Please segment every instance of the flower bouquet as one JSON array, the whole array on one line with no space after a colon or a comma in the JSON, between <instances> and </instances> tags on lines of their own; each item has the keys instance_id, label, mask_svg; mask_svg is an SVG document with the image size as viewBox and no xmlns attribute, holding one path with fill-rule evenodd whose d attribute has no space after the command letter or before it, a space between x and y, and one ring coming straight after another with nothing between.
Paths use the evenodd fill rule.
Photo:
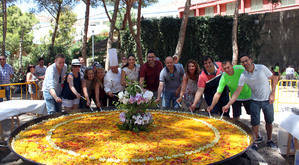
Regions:
<instances>
[{"instance_id":1,"label":"flower bouquet","mask_svg":"<svg viewBox=\"0 0 299 165\"><path fill-rule=\"evenodd\" d=\"M124 109L127 111L120 113L120 118L121 124L118 124L119 129L124 130L129 130L135 132L143 131L147 131L149 126L153 122L153 118L151 114L152 113L146 112L146 109L154 106L155 104L152 98L153 98L153 92L149 91L144 91L138 83L139 82L130 82L132 83L127 83L128 85L125 90L125 91L119 93L118 96L119 100L119 104L116 106L120 109Z\"/></svg>"}]
</instances>

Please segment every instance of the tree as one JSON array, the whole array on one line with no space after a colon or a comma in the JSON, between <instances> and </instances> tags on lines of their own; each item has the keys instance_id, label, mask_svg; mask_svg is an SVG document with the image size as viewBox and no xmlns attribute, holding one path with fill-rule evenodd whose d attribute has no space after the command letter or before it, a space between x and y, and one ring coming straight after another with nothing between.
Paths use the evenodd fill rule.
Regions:
<instances>
[{"instance_id":1,"label":"tree","mask_svg":"<svg viewBox=\"0 0 299 165\"><path fill-rule=\"evenodd\" d=\"M56 37L57 30L59 25L59 21L61 13L67 9L70 9L76 4L77 0L37 0L39 11L41 11L45 10L54 18L55 22L54 30L52 34L50 50L50 56L54 56L54 45Z\"/></svg>"},{"instance_id":2,"label":"tree","mask_svg":"<svg viewBox=\"0 0 299 165\"><path fill-rule=\"evenodd\" d=\"M191 0L186 0L184 12L181 25L180 29L178 42L176 47L175 54L173 55L177 55L180 58L182 51L184 43L186 30L187 25L188 21L189 14L190 12Z\"/></svg>"},{"instance_id":3,"label":"tree","mask_svg":"<svg viewBox=\"0 0 299 165\"><path fill-rule=\"evenodd\" d=\"M67 7L61 14L58 24L59 24L59 26L57 30L56 35L55 45L58 45L63 47L66 49L68 49L73 43L74 39L74 35L76 31L76 30L73 26L75 23L77 19L75 18L77 17L75 13L69 9ZM53 36L53 32L50 32L50 35ZM56 24L55 22L54 24Z\"/></svg>"},{"instance_id":4,"label":"tree","mask_svg":"<svg viewBox=\"0 0 299 165\"><path fill-rule=\"evenodd\" d=\"M87 37L88 32L89 20L90 6L94 7L97 6L97 1L99 0L81 0L85 3L86 7L85 16L84 29L84 33L82 47L82 55L85 60L84 59L86 65L87 49L86 51Z\"/></svg>"},{"instance_id":5,"label":"tree","mask_svg":"<svg viewBox=\"0 0 299 165\"><path fill-rule=\"evenodd\" d=\"M234 12L233 21L232 38L232 52L233 50L232 64L235 65L238 63L238 42L237 44L238 40L237 38L238 30L238 20L239 10L239 6L240 0L236 0L235 4L235 8Z\"/></svg>"},{"instance_id":6,"label":"tree","mask_svg":"<svg viewBox=\"0 0 299 165\"><path fill-rule=\"evenodd\" d=\"M88 30L89 20L90 4L90 0L83 0L83 1L86 5L85 17L84 30L83 42L81 43L83 44L82 47L82 55L84 59L85 63L86 66L86 48L87 38Z\"/></svg>"},{"instance_id":7,"label":"tree","mask_svg":"<svg viewBox=\"0 0 299 165\"><path fill-rule=\"evenodd\" d=\"M112 48L113 38L114 31L115 29L115 25L116 21L119 8L119 4L120 0L115 0L114 5L114 7L112 19L111 19L107 10L105 0L102 0L103 4L104 7L108 18L110 22L110 27L108 39L107 44L107 52L105 64L105 69L108 70L109 63L108 50L108 49Z\"/></svg>"},{"instance_id":8,"label":"tree","mask_svg":"<svg viewBox=\"0 0 299 165\"><path fill-rule=\"evenodd\" d=\"M5 56L5 50L6 52L5 47L6 36L7 24L7 17L6 6L7 8L6 0L2 0L2 13L3 27L2 26L3 31L3 35L2 48L2 55Z\"/></svg>"},{"instance_id":9,"label":"tree","mask_svg":"<svg viewBox=\"0 0 299 165\"><path fill-rule=\"evenodd\" d=\"M130 32L134 39L136 43L136 47L137 55L140 65L144 64L143 63L142 47L141 40L141 8L144 7L148 6L153 3L155 3L158 1L156 0L147 0L141 1L143 0L137 0L137 15L136 30L136 35L134 28L133 29L134 24L132 20L131 13L131 8L136 6L135 2L136 0L127 0L125 1L126 5L127 12L126 12L124 20L127 20L129 25L129 28Z\"/></svg>"},{"instance_id":10,"label":"tree","mask_svg":"<svg viewBox=\"0 0 299 165\"><path fill-rule=\"evenodd\" d=\"M22 13L20 9L17 6L13 5L7 8L7 31L5 32L7 36L6 41L5 39L6 48L11 54L10 59L14 59L17 57L16 55L18 51L20 60L17 62L20 62L18 66L21 67L22 65L22 60L21 60L23 51L24 52L28 53L31 51L32 47L33 39L33 35L32 30L34 25L38 22L33 13ZM2 32L1 30L0 35L3 35L3 30ZM5 41L1 40L2 44Z\"/></svg>"},{"instance_id":11,"label":"tree","mask_svg":"<svg viewBox=\"0 0 299 165\"><path fill-rule=\"evenodd\" d=\"M7 55L5 54L6 44L5 46L6 39L7 23L7 3L11 3L15 1L13 0L1 0L2 14L2 19L3 23L2 28L2 36L3 34L2 38L3 42L2 43L2 54L3 56Z\"/></svg>"},{"instance_id":12,"label":"tree","mask_svg":"<svg viewBox=\"0 0 299 165\"><path fill-rule=\"evenodd\" d=\"M137 22L136 35L133 27L134 26L133 24L131 16L131 9L133 5L133 0L127 0L127 18L129 26L129 28L130 32L134 39L136 43L136 47L137 55L140 65L143 65L142 49L140 35L141 35L140 30L141 24L140 26L141 16L141 10L142 0L138 0L138 7L137 18Z\"/></svg>"}]
</instances>

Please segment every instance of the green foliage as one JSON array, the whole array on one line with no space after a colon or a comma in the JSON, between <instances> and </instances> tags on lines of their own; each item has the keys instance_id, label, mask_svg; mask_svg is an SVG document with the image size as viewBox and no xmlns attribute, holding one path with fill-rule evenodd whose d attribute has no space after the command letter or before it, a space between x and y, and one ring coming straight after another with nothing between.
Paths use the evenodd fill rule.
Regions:
<instances>
[{"instance_id":1,"label":"green foliage","mask_svg":"<svg viewBox=\"0 0 299 165\"><path fill-rule=\"evenodd\" d=\"M6 44L6 50L10 52L11 56L9 57L11 62L12 61L13 61L12 65L16 66L18 62L16 59L18 58L20 45L21 38L23 38L23 44L22 44L24 52L29 53L33 50L31 46L33 42L33 34L32 30L34 25L38 22L34 15L35 14L27 13L22 13L20 9L17 6L13 5L7 8L7 23ZM3 39L4 38L0 37L0 41L2 44ZM3 35L3 31L1 29L0 34L1 36ZM1 16L0 21L3 22Z\"/></svg>"},{"instance_id":2,"label":"green foliage","mask_svg":"<svg viewBox=\"0 0 299 165\"><path fill-rule=\"evenodd\" d=\"M195 17L189 18L187 26L185 42L180 62L184 64L190 59L193 59L200 62L204 56L211 56L216 60L232 59L232 40L231 42L233 18L229 16L217 16L215 17ZM164 17L160 19L145 19L141 21L141 38L143 49L143 53L150 49L155 51L157 56L163 61L166 57L174 54L177 43L181 23L181 19L177 18ZM255 21L259 19L257 15L239 15L238 40L239 52L242 52L258 56L261 45L257 42L260 37L259 33L264 22L258 23ZM121 33L122 53L133 53L136 46L132 37L128 31Z\"/></svg>"},{"instance_id":3,"label":"green foliage","mask_svg":"<svg viewBox=\"0 0 299 165\"><path fill-rule=\"evenodd\" d=\"M56 36L55 45L58 45L66 47L68 49L73 44L74 36L76 29L72 26L75 24L77 17L75 13L70 10L72 9L68 9L61 13L61 17L60 15L58 30ZM55 23L53 20L52 25L52 26L54 30ZM52 30L50 33L50 36L52 36Z\"/></svg>"}]
</instances>

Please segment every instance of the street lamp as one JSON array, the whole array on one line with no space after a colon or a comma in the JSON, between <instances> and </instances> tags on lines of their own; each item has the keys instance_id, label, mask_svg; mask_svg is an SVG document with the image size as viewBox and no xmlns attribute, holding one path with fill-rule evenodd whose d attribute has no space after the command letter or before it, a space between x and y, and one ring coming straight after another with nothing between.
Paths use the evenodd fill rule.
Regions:
<instances>
[{"instance_id":1,"label":"street lamp","mask_svg":"<svg viewBox=\"0 0 299 165\"><path fill-rule=\"evenodd\" d=\"M92 30L92 59L94 63L94 30Z\"/></svg>"}]
</instances>

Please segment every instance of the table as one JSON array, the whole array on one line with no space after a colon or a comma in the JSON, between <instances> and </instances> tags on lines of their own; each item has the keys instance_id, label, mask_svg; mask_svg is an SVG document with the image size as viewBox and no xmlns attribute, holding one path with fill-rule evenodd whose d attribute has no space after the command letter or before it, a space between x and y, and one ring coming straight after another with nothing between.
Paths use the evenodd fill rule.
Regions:
<instances>
[{"instance_id":1,"label":"table","mask_svg":"<svg viewBox=\"0 0 299 165\"><path fill-rule=\"evenodd\" d=\"M285 129L289 134L288 135L287 146L287 150L286 155L293 154L295 153L290 153L291 143L291 142L294 136L294 144L295 150L298 149L299 149L299 145L298 141L299 137L299 115L297 115L291 112L285 112L281 117L280 127Z\"/></svg>"},{"instance_id":2,"label":"table","mask_svg":"<svg viewBox=\"0 0 299 165\"><path fill-rule=\"evenodd\" d=\"M8 101L0 102L0 122L2 121L3 120L26 113L34 113L38 114L43 115L47 114L46 105L44 100L10 100ZM2 129L1 122L0 124L0 134L2 138Z\"/></svg>"}]
</instances>

